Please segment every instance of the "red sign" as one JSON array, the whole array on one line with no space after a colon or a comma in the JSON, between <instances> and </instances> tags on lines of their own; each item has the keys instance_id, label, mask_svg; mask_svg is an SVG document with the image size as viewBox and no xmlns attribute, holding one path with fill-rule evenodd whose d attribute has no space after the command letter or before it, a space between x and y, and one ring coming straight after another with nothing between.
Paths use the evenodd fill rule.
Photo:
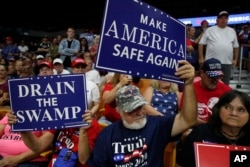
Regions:
<instances>
[{"instance_id":1,"label":"red sign","mask_svg":"<svg viewBox=\"0 0 250 167\"><path fill-rule=\"evenodd\" d=\"M196 142L194 143L195 153L196 163L196 167L230 167L234 166L238 164L242 165L247 164L249 163L250 155L250 147L242 146L225 145L221 144L210 144L212 143L207 144L207 143ZM237 154L231 154L235 152L239 153Z\"/></svg>"}]
</instances>

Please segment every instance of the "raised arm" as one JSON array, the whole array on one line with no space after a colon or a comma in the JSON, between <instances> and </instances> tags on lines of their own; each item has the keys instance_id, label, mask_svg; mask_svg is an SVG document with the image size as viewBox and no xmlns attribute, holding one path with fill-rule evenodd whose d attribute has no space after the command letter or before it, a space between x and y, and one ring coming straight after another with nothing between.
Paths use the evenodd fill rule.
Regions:
<instances>
[{"instance_id":1,"label":"raised arm","mask_svg":"<svg viewBox=\"0 0 250 167\"><path fill-rule=\"evenodd\" d=\"M20 133L25 144L28 147L33 151L36 153L40 153L47 150L51 145L54 138L54 134L48 131L44 131L42 136L38 137L34 135L31 131L22 131L24 132L20 132ZM17 123L17 118L13 111L9 111L8 114L8 122L9 124L13 124Z\"/></svg>"},{"instance_id":2,"label":"raised arm","mask_svg":"<svg viewBox=\"0 0 250 167\"><path fill-rule=\"evenodd\" d=\"M78 152L79 162L84 165L87 161L92 151L89 142L89 137L87 133L87 129L91 126L92 126L92 118L91 113L88 109L83 116L83 118L85 121L85 122L89 123L89 126L85 127L81 127L79 131L79 135L78 148Z\"/></svg>"},{"instance_id":3,"label":"raised arm","mask_svg":"<svg viewBox=\"0 0 250 167\"><path fill-rule=\"evenodd\" d=\"M180 77L180 79L184 79L184 85L185 83L184 92L183 106L180 112L176 115L173 126L171 135L174 136L183 132L194 125L195 125L197 118L197 104L196 97L193 85L193 80L195 75L195 71L193 66L191 64L184 60L183 60L179 62L182 66L179 67L176 71L176 75Z\"/></svg>"}]
</instances>

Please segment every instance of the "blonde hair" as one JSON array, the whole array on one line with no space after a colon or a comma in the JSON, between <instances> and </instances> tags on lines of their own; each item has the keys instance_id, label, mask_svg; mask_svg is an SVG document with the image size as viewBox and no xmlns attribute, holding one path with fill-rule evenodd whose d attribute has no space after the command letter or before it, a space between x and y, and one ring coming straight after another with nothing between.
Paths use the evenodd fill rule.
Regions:
<instances>
[{"instance_id":1,"label":"blonde hair","mask_svg":"<svg viewBox=\"0 0 250 167\"><path fill-rule=\"evenodd\" d=\"M111 80L112 85L114 86L119 83L120 75L120 73L115 73Z\"/></svg>"},{"instance_id":2,"label":"blonde hair","mask_svg":"<svg viewBox=\"0 0 250 167\"><path fill-rule=\"evenodd\" d=\"M178 91L178 85L175 83L168 81L166 81L170 83L169 91L171 92L175 92ZM152 79L151 82L150 86L151 86L155 89L159 90L159 80L156 80Z\"/></svg>"}]
</instances>

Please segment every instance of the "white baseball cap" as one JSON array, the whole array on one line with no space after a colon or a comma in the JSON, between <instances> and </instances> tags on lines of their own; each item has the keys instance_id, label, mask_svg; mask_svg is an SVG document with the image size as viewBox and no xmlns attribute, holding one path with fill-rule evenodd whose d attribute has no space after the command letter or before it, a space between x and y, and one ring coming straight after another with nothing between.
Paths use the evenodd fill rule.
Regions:
<instances>
[{"instance_id":1,"label":"white baseball cap","mask_svg":"<svg viewBox=\"0 0 250 167\"><path fill-rule=\"evenodd\" d=\"M42 55L38 55L37 54L36 59L44 59L44 56Z\"/></svg>"},{"instance_id":2,"label":"white baseball cap","mask_svg":"<svg viewBox=\"0 0 250 167\"><path fill-rule=\"evenodd\" d=\"M54 58L53 65L57 63L62 64L63 64L63 62L60 58L56 58L55 60Z\"/></svg>"}]
</instances>

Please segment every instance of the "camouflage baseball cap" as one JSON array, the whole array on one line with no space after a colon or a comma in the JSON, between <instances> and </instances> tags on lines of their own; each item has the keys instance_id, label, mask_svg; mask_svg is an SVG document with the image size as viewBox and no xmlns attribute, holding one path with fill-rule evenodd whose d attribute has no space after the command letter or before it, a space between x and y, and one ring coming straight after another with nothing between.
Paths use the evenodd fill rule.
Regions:
<instances>
[{"instance_id":1,"label":"camouflage baseball cap","mask_svg":"<svg viewBox=\"0 0 250 167\"><path fill-rule=\"evenodd\" d=\"M128 86L124 86L117 91L116 96L116 100L117 106L124 110L124 112L131 112L137 108L147 103L143 97L140 93L140 91L136 86L130 85L126 85Z\"/></svg>"}]
</instances>

